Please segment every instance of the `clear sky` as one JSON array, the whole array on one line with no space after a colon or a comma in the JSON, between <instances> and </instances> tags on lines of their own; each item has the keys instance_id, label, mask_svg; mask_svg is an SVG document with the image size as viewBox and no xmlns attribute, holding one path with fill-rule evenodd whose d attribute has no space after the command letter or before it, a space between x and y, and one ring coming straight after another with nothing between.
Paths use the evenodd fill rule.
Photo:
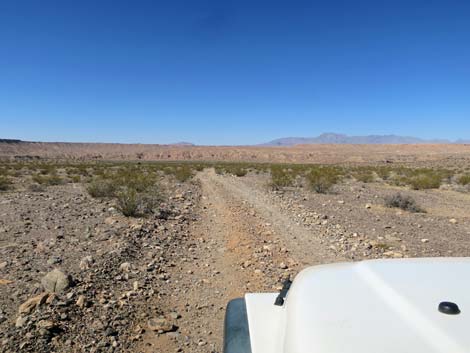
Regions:
<instances>
[{"instance_id":1,"label":"clear sky","mask_svg":"<svg viewBox=\"0 0 470 353\"><path fill-rule=\"evenodd\" d=\"M284 136L312 136L328 131L352 134L396 134L430 138L470 138L470 1L359 0L339 1L244 1L206 0L181 1L57 0L9 0L0 2L0 138L19 138L24 140L165 143L188 141L200 144L241 144L258 143Z\"/></svg>"}]
</instances>

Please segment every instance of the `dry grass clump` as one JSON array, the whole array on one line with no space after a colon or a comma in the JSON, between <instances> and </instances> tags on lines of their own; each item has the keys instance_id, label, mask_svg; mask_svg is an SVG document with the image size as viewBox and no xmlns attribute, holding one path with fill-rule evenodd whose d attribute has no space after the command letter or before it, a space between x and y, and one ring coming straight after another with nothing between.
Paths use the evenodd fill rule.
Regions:
<instances>
[{"instance_id":1,"label":"dry grass clump","mask_svg":"<svg viewBox=\"0 0 470 353\"><path fill-rule=\"evenodd\" d=\"M326 193L331 191L332 187L336 184L341 180L342 174L340 170L335 167L324 166L322 167L315 167L308 173L306 177L308 182L310 186L315 192L320 193Z\"/></svg>"},{"instance_id":2,"label":"dry grass clump","mask_svg":"<svg viewBox=\"0 0 470 353\"><path fill-rule=\"evenodd\" d=\"M416 213L425 211L421 207L417 205L416 201L409 195L404 195L400 193L397 193L392 195L385 197L385 206L391 208L399 208L406 211Z\"/></svg>"}]
</instances>

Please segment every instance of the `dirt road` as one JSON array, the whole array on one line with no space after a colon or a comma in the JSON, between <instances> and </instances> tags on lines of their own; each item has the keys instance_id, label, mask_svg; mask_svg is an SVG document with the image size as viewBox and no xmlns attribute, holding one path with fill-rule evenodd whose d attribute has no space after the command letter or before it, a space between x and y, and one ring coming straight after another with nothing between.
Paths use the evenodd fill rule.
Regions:
<instances>
[{"instance_id":1,"label":"dirt road","mask_svg":"<svg viewBox=\"0 0 470 353\"><path fill-rule=\"evenodd\" d=\"M268 199L259 189L252 187L237 178L217 175L213 170L207 170L197 176L202 188L201 213L198 221L194 223L192 231L195 246L188 249L189 258L183 259L178 280L172 282L174 295L165 305L172 308L182 316L179 322L179 333L156 336L148 334L145 344L149 351L160 350L170 351L211 352L221 352L222 348L224 310L229 300L254 291L277 291L284 278L295 273L307 264L330 262L342 260L323 245L312 231L296 223Z\"/></svg>"}]
</instances>

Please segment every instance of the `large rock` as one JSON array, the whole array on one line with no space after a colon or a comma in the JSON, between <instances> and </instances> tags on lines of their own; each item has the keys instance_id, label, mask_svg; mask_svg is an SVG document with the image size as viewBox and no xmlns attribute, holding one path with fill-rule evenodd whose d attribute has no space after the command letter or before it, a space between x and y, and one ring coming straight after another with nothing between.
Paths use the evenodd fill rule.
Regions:
<instances>
[{"instance_id":1,"label":"large rock","mask_svg":"<svg viewBox=\"0 0 470 353\"><path fill-rule=\"evenodd\" d=\"M148 320L148 328L153 331L156 331L160 333L175 331L177 328L171 321L162 316L161 316L157 318L152 318Z\"/></svg>"},{"instance_id":2,"label":"large rock","mask_svg":"<svg viewBox=\"0 0 470 353\"><path fill-rule=\"evenodd\" d=\"M71 284L71 277L58 269L54 269L42 278L41 283L45 290L51 293L59 293L63 291L68 288Z\"/></svg>"}]
</instances>

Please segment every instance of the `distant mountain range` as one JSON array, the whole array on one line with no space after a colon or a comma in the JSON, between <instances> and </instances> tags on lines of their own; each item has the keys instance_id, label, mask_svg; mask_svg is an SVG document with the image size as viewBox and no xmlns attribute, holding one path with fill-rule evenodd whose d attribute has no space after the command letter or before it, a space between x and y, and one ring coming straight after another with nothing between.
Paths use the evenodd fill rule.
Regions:
<instances>
[{"instance_id":1,"label":"distant mountain range","mask_svg":"<svg viewBox=\"0 0 470 353\"><path fill-rule=\"evenodd\" d=\"M443 139L426 140L414 137L391 135L378 135L356 136L351 136L343 134L331 133L324 133L316 137L289 137L276 139L266 143L261 144L261 146L292 146L302 144L446 144L455 143L459 144L470 143L470 140L463 140L451 141Z\"/></svg>"},{"instance_id":2,"label":"distant mountain range","mask_svg":"<svg viewBox=\"0 0 470 353\"><path fill-rule=\"evenodd\" d=\"M194 146L196 145L190 142L183 141L181 142L172 143L169 145L178 146Z\"/></svg>"}]
</instances>

